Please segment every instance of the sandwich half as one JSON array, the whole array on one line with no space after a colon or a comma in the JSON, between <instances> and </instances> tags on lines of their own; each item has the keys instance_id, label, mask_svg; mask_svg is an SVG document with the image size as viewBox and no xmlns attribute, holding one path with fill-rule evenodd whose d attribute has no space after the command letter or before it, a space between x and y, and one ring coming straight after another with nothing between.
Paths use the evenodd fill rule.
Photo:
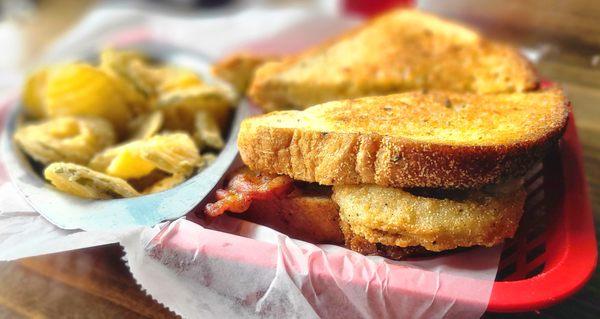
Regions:
<instances>
[{"instance_id":1,"label":"sandwich half","mask_svg":"<svg viewBox=\"0 0 600 319\"><path fill-rule=\"evenodd\" d=\"M246 217L291 233L294 237L322 242L344 241L348 248L367 254L377 254L396 259L409 255L443 251L461 247L492 246L514 235L523 211L526 194L522 185L522 176L556 144L564 130L568 114L567 101L559 88L531 92L485 95L439 91L406 93L329 102L311 107L303 111L280 111L244 120L241 125L238 140L239 153L247 167L233 175L227 187L217 193L218 201L206 207L207 216L217 216L227 211L239 213L247 212Z\"/></svg>"},{"instance_id":2,"label":"sandwich half","mask_svg":"<svg viewBox=\"0 0 600 319\"><path fill-rule=\"evenodd\" d=\"M488 40L475 31L456 23L415 10L400 9L392 11L370 21L347 33L301 53L263 64L256 69L249 91L249 98L267 111L283 109L302 109L317 104L340 99L389 94L421 89L479 93L500 93L523 92L535 89L538 84L538 79L530 63L513 48L505 44Z\"/></svg>"}]
</instances>

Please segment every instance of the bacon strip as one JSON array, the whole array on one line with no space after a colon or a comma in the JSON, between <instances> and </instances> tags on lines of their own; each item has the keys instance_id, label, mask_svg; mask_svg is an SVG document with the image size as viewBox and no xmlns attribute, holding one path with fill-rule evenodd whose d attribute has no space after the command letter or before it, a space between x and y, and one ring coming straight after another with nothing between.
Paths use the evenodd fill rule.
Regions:
<instances>
[{"instance_id":1,"label":"bacon strip","mask_svg":"<svg viewBox=\"0 0 600 319\"><path fill-rule=\"evenodd\" d=\"M233 174L226 189L220 189L216 191L217 202L205 205L205 214L211 217L216 217L221 215L227 211L235 213L242 213L248 209L253 200L258 199L262 200L275 198L289 193L293 188L293 180L286 176L268 175L255 172L246 167L244 167Z\"/></svg>"}]
</instances>

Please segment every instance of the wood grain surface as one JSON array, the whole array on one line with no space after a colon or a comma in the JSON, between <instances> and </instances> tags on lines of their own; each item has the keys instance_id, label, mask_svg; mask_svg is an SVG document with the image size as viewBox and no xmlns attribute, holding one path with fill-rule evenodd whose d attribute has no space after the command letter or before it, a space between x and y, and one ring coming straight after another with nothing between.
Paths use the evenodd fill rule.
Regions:
<instances>
[{"instance_id":1,"label":"wood grain surface","mask_svg":"<svg viewBox=\"0 0 600 319\"><path fill-rule=\"evenodd\" d=\"M600 3L572 1L569 6L545 5L545 1L522 1L504 7L505 1L489 1L471 10L468 20L474 23L486 21L481 27L487 32L495 34L518 45L537 48L547 45L546 54L538 68L542 76L560 82L565 88L573 104L579 135L583 146L586 174L590 187L591 200L596 220L600 219L600 23ZM176 316L146 295L135 282L121 259L122 252L119 246L112 245L25 259L0 265L0 318L170 318ZM70 23L87 7L87 2L63 0L57 1L40 1L41 9L34 23L23 26L32 51L37 53ZM490 318L508 317L521 318L536 317L559 318L600 318L600 271L596 270L592 279L581 291L560 304L538 312L508 315L486 314ZM450 15L460 16L461 7L456 5ZM543 17L531 18L532 10L541 11ZM489 13L495 10L501 13L499 20ZM596 221L596 232L600 235L600 223Z\"/></svg>"},{"instance_id":2,"label":"wood grain surface","mask_svg":"<svg viewBox=\"0 0 600 319\"><path fill-rule=\"evenodd\" d=\"M168 318L176 316L146 295L135 282L121 258L123 253L118 245L111 245L20 260L20 261L3 264L0 269L0 318L63 318L67 317L78 318Z\"/></svg>"}]
</instances>

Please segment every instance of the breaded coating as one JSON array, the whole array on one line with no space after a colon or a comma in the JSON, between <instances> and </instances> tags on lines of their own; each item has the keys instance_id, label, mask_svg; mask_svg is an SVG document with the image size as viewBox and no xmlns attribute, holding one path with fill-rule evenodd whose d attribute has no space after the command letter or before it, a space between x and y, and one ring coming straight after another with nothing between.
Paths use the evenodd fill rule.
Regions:
<instances>
[{"instance_id":1,"label":"breaded coating","mask_svg":"<svg viewBox=\"0 0 600 319\"><path fill-rule=\"evenodd\" d=\"M434 253L420 246L403 247L393 246L389 246L378 243L372 243L352 232L350 225L340 219L340 227L342 231L346 248L353 250L364 255L377 255L395 260L399 260L408 257L413 257L430 255Z\"/></svg>"},{"instance_id":2,"label":"breaded coating","mask_svg":"<svg viewBox=\"0 0 600 319\"><path fill-rule=\"evenodd\" d=\"M349 186L336 185L333 189L333 199L339 206L341 220L349 224L352 232L371 243L380 243L384 245L404 247L421 246L430 251L438 251L478 245L485 246L493 246L514 235L523 211L526 193L522 186L510 192L495 194L491 194L480 191L465 191L459 196L451 193L450 198L439 198L412 194L406 190L370 185Z\"/></svg>"}]
</instances>

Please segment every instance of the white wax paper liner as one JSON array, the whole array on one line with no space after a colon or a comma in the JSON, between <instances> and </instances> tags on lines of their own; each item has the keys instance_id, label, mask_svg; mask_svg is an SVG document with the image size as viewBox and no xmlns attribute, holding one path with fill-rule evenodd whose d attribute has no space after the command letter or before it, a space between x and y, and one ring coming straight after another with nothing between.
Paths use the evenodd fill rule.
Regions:
<instances>
[{"instance_id":1,"label":"white wax paper liner","mask_svg":"<svg viewBox=\"0 0 600 319\"><path fill-rule=\"evenodd\" d=\"M116 232L88 232L60 230L32 211L6 180L6 175L0 172L0 261L115 242L119 242L124 246L131 271L143 288L157 300L184 317L371 317L479 317L485 310L497 268L500 249L476 249L436 258L405 262L394 262L377 257L366 257L335 246L325 245L317 246L292 239L266 227L228 217L222 218L207 228L188 220L178 220L158 228L137 228ZM128 41L137 36L149 34L169 39L172 43L194 47L215 58L240 48L271 54L292 51L322 39L355 23L340 19L327 19L305 10L252 10L235 16L200 19L181 19L144 14L128 8L114 9L99 10L88 17L69 35L61 40L48 56L51 60L76 47L96 45L109 37L106 30L118 33L119 28L128 27L133 31L122 35L120 41ZM240 42L254 41L250 46L240 46Z\"/></svg>"},{"instance_id":2,"label":"white wax paper liner","mask_svg":"<svg viewBox=\"0 0 600 319\"><path fill-rule=\"evenodd\" d=\"M293 239L266 227L229 217L223 217L213 226L220 230L211 230L189 220L181 219L158 228L141 230L122 239L130 269L136 280L157 300L184 317L248 317L271 318L306 317L339 318L477 318L485 311L491 290L501 249L476 249L440 257L404 262L393 262L380 257L367 257L340 247L329 245L314 245ZM220 231L225 230L254 237L249 238Z\"/></svg>"}]
</instances>

